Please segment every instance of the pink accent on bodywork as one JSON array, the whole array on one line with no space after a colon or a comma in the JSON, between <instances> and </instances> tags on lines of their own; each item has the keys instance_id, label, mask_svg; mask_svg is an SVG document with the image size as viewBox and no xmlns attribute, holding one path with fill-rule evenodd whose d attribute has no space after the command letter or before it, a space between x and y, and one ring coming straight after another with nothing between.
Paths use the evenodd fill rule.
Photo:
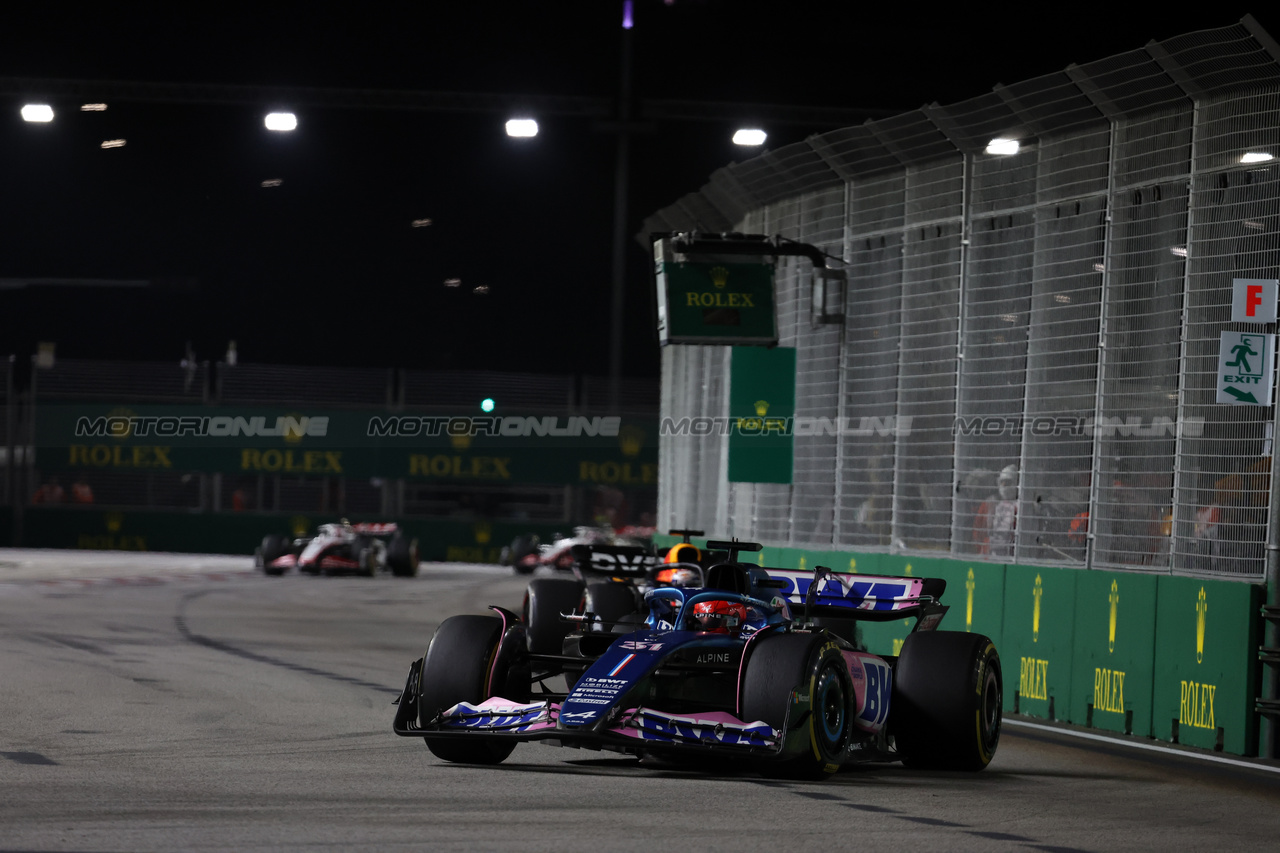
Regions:
<instances>
[{"instance_id":1,"label":"pink accent on bodywork","mask_svg":"<svg viewBox=\"0 0 1280 853\"><path fill-rule=\"evenodd\" d=\"M520 727L520 731L535 731L556 727L561 705L556 703L520 703L500 697L492 697L478 704L461 703L447 710L445 716L457 713L464 705L476 712L485 712L500 716L515 716L545 707L548 714L548 720L530 723Z\"/></svg>"},{"instance_id":2,"label":"pink accent on bodywork","mask_svg":"<svg viewBox=\"0 0 1280 853\"><path fill-rule=\"evenodd\" d=\"M485 693L489 693L493 688L493 684L503 639L505 638L508 627L506 615L502 611L495 608L490 608L495 610L502 620L502 628L500 632L498 647L495 649L493 661L485 686Z\"/></svg>"},{"instance_id":3,"label":"pink accent on bodywork","mask_svg":"<svg viewBox=\"0 0 1280 853\"><path fill-rule=\"evenodd\" d=\"M746 722L726 712L705 712L694 715L678 715L654 711L650 709L630 708L620 718L624 723L629 720L638 712L642 711L659 718L692 726L710 726L723 725L738 729L744 729L754 726L765 726L764 721ZM642 735L633 728L621 724L606 729L608 732L634 738L641 739Z\"/></svg>"},{"instance_id":4,"label":"pink accent on bodywork","mask_svg":"<svg viewBox=\"0 0 1280 853\"><path fill-rule=\"evenodd\" d=\"M295 566L298 562L297 556L293 554L286 554L271 561L270 566L275 567L286 568Z\"/></svg>"},{"instance_id":5,"label":"pink accent on bodywork","mask_svg":"<svg viewBox=\"0 0 1280 853\"><path fill-rule=\"evenodd\" d=\"M841 650L849 669L850 678L853 685L856 702L856 712L854 716L855 727L868 732L877 733L883 728L883 724L869 724L860 717L866 707L867 689L867 679L862 659L869 659L882 663L882 659L869 653Z\"/></svg>"}]
</instances>

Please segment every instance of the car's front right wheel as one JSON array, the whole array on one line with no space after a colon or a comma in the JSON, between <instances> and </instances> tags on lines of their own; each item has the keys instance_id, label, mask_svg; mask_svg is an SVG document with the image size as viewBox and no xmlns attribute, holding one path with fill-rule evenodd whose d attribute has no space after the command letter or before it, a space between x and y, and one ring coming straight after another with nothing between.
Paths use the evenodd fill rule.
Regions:
<instances>
[{"instance_id":1,"label":"car's front right wheel","mask_svg":"<svg viewBox=\"0 0 1280 853\"><path fill-rule=\"evenodd\" d=\"M419 684L419 725L426 729L438 715L461 702L477 704L490 697L491 666L502 637L503 621L492 616L462 615L448 618L437 629L424 657ZM510 755L516 745L514 741L476 736L445 740L424 737L427 746L434 755L446 761L479 764L498 764Z\"/></svg>"},{"instance_id":2,"label":"car's front right wheel","mask_svg":"<svg viewBox=\"0 0 1280 853\"><path fill-rule=\"evenodd\" d=\"M823 779L837 771L852 738L855 699L846 664L837 644L822 634L797 633L760 637L759 646L750 652L742 682L741 719L745 722L763 721L781 732L780 736L794 742L796 732L803 732L804 749L789 757L760 764L763 775L786 778ZM793 692L798 690L801 698L808 696L809 709L791 719Z\"/></svg>"}]
</instances>

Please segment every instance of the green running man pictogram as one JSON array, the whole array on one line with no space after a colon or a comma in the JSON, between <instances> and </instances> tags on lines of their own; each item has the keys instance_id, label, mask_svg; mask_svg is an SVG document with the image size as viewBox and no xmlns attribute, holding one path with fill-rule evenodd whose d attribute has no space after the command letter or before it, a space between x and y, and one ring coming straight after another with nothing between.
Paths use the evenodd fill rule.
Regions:
<instances>
[{"instance_id":1,"label":"green running man pictogram","mask_svg":"<svg viewBox=\"0 0 1280 853\"><path fill-rule=\"evenodd\" d=\"M1253 350L1249 342L1249 338L1242 337L1241 342L1231 349L1232 354L1235 355L1235 360L1227 363L1227 367L1237 367L1241 368L1240 373L1248 374L1253 373L1245 356L1255 356L1259 354Z\"/></svg>"}]
</instances>

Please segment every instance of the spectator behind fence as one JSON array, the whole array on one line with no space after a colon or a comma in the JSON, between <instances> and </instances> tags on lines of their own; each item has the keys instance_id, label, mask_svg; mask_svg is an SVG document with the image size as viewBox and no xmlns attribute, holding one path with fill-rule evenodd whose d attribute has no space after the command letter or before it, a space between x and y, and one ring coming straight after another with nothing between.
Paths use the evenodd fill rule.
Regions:
<instances>
[{"instance_id":1,"label":"spectator behind fence","mask_svg":"<svg viewBox=\"0 0 1280 853\"><path fill-rule=\"evenodd\" d=\"M975 515L973 530L973 541L978 544L979 553L996 557L1008 558L1013 556L1014 535L1016 527L1018 480L1018 467L1011 463L1002 469L997 480L997 492L982 503Z\"/></svg>"},{"instance_id":2,"label":"spectator behind fence","mask_svg":"<svg viewBox=\"0 0 1280 853\"><path fill-rule=\"evenodd\" d=\"M63 503L65 500L65 492L57 477L51 477L49 480L39 487L33 496L32 501L35 504L44 504Z\"/></svg>"},{"instance_id":3,"label":"spectator behind fence","mask_svg":"<svg viewBox=\"0 0 1280 853\"><path fill-rule=\"evenodd\" d=\"M85 505L94 503L94 495L91 487L82 474L71 486L71 498L73 503Z\"/></svg>"}]
</instances>

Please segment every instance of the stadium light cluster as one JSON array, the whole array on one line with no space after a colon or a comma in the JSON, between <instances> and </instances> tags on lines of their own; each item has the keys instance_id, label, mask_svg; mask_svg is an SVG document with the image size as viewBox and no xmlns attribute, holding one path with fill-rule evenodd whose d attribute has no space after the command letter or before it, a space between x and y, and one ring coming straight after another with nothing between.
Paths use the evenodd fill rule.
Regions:
<instances>
[{"instance_id":1,"label":"stadium light cluster","mask_svg":"<svg viewBox=\"0 0 1280 853\"><path fill-rule=\"evenodd\" d=\"M24 121L28 122L43 123L47 123L52 121L54 117L54 112L51 106L46 104L27 104L22 107L20 112Z\"/></svg>"},{"instance_id":2,"label":"stadium light cluster","mask_svg":"<svg viewBox=\"0 0 1280 853\"><path fill-rule=\"evenodd\" d=\"M529 118L514 118L507 121L505 125L505 129L508 136L516 138L529 138L536 137L538 133L538 125L536 120Z\"/></svg>"},{"instance_id":3,"label":"stadium light cluster","mask_svg":"<svg viewBox=\"0 0 1280 853\"><path fill-rule=\"evenodd\" d=\"M1005 138L995 138L990 141L985 149L985 153L993 155L1004 156L1009 156L1017 154L1020 149L1020 144L1018 140Z\"/></svg>"},{"instance_id":4,"label":"stadium light cluster","mask_svg":"<svg viewBox=\"0 0 1280 853\"><path fill-rule=\"evenodd\" d=\"M297 127L297 119L295 114L287 112L273 112L267 114L264 120L265 126L268 130L281 132L294 131Z\"/></svg>"}]
</instances>

